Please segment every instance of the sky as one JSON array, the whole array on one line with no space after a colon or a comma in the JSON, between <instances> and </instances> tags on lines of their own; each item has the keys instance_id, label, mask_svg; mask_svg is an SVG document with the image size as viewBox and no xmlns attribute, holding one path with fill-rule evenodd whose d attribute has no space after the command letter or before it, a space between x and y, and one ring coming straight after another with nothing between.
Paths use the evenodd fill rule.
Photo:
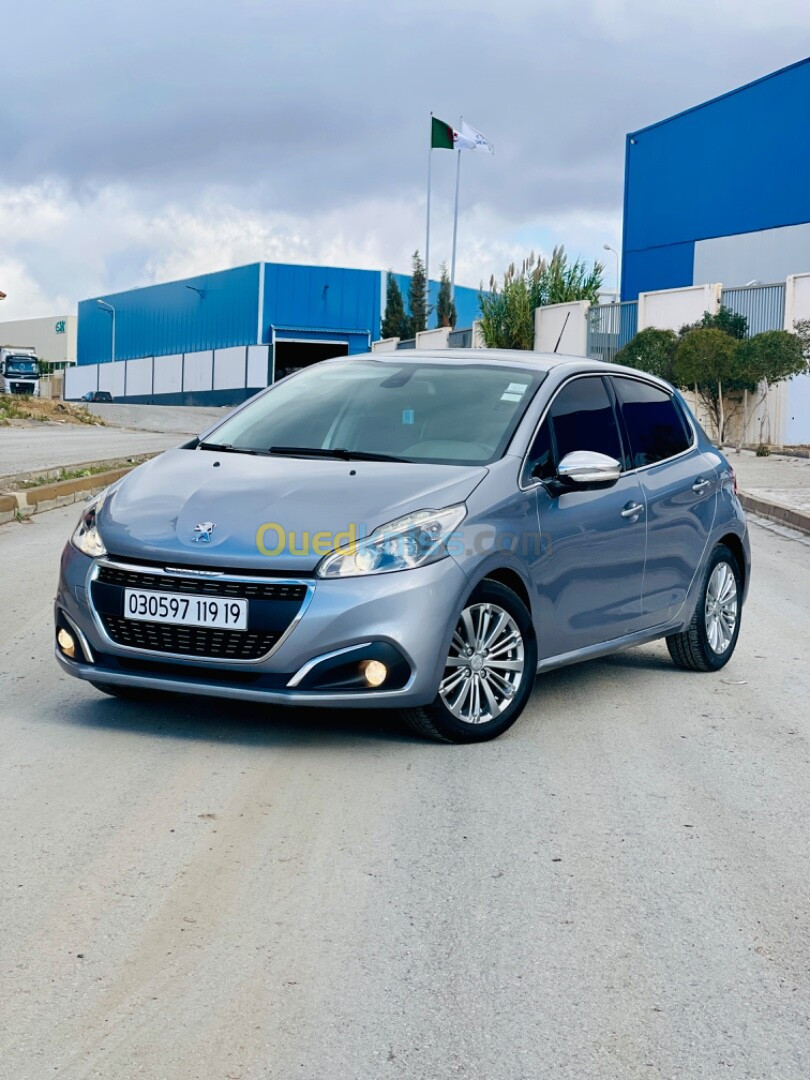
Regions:
<instances>
[{"instance_id":1,"label":"sky","mask_svg":"<svg viewBox=\"0 0 810 1080\"><path fill-rule=\"evenodd\" d=\"M532 251L547 254L561 242L570 254L606 261L605 286L615 287L615 259L602 245L620 246L625 134L802 58L810 52L810 7L805 0L553 0L432 0L342 0L227 0L143 0L111 4L93 0L0 0L3 76L0 98L0 292L0 320L73 313L78 299L264 259L408 271L414 248L424 252L429 113L454 124L461 115L494 143L495 156L467 152L462 157L457 282L476 287ZM450 258L455 162L451 151L434 151L431 271Z\"/></svg>"}]
</instances>

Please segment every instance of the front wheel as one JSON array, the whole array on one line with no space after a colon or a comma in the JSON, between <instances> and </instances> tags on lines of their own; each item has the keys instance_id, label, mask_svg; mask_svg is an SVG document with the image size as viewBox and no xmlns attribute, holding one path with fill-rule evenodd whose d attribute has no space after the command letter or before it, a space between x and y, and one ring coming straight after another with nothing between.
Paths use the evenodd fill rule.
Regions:
<instances>
[{"instance_id":1,"label":"front wheel","mask_svg":"<svg viewBox=\"0 0 810 1080\"><path fill-rule=\"evenodd\" d=\"M702 586L697 606L689 626L684 632L668 636L666 642L673 662L681 669L703 671L717 671L729 661L736 647L740 626L742 589L738 564L732 552L724 545L718 545L712 553L704 570Z\"/></svg>"},{"instance_id":2,"label":"front wheel","mask_svg":"<svg viewBox=\"0 0 810 1080\"><path fill-rule=\"evenodd\" d=\"M483 581L468 599L455 628L437 696L429 706L404 711L405 719L416 732L427 737L453 743L471 743L493 739L508 729L523 711L533 687L537 664L537 644L529 612L517 594L497 581Z\"/></svg>"}]
</instances>

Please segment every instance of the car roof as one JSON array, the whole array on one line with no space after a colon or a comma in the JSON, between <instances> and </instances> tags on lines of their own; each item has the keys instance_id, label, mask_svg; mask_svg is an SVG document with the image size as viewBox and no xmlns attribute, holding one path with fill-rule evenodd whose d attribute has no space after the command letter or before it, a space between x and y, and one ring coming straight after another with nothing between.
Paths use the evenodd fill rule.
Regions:
<instances>
[{"instance_id":1,"label":"car roof","mask_svg":"<svg viewBox=\"0 0 810 1080\"><path fill-rule=\"evenodd\" d=\"M609 363L593 358L577 355L538 352L527 350L475 349L436 350L401 350L363 354L363 358L388 363L417 363L427 360L449 366L459 365L490 366L494 367L505 364L545 373L561 368L572 371L612 373L633 375L667 387L667 383L654 375L621 365ZM356 354L354 358L361 358Z\"/></svg>"}]
</instances>

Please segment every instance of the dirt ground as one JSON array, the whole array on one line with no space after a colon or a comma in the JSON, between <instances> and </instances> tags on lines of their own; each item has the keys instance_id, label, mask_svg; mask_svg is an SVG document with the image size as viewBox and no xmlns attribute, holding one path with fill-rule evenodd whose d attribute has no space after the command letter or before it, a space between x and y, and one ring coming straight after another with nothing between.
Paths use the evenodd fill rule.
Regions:
<instances>
[{"instance_id":1,"label":"dirt ground","mask_svg":"<svg viewBox=\"0 0 810 1080\"><path fill-rule=\"evenodd\" d=\"M0 425L25 426L28 421L99 425L105 425L105 420L89 412L86 408L73 404L42 398L0 394Z\"/></svg>"}]
</instances>

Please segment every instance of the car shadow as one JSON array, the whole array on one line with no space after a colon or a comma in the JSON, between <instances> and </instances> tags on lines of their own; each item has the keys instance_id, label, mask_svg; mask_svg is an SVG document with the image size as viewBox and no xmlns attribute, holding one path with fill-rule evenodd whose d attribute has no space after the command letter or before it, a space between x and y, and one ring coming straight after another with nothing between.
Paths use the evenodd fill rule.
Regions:
<instances>
[{"instance_id":1,"label":"car shadow","mask_svg":"<svg viewBox=\"0 0 810 1080\"><path fill-rule=\"evenodd\" d=\"M154 738L226 742L236 745L276 748L301 748L317 746L374 746L380 743L422 745L428 741L412 732L396 710L335 709L279 706L214 697L156 692L131 701L107 696L87 686L87 696L62 709L58 721L81 726L139 734ZM594 684L620 671L680 675L665 652L655 645L639 647L544 673L539 676L528 706L563 690L567 693L591 693ZM449 744L431 743L436 747Z\"/></svg>"},{"instance_id":2,"label":"car shadow","mask_svg":"<svg viewBox=\"0 0 810 1080\"><path fill-rule=\"evenodd\" d=\"M154 738L224 742L242 746L297 747L315 744L409 743L423 741L411 732L394 710L346 710L286 707L221 698L155 692L140 699L127 700L104 696L88 687L88 696L61 710L59 720L73 725L140 734Z\"/></svg>"}]
</instances>

